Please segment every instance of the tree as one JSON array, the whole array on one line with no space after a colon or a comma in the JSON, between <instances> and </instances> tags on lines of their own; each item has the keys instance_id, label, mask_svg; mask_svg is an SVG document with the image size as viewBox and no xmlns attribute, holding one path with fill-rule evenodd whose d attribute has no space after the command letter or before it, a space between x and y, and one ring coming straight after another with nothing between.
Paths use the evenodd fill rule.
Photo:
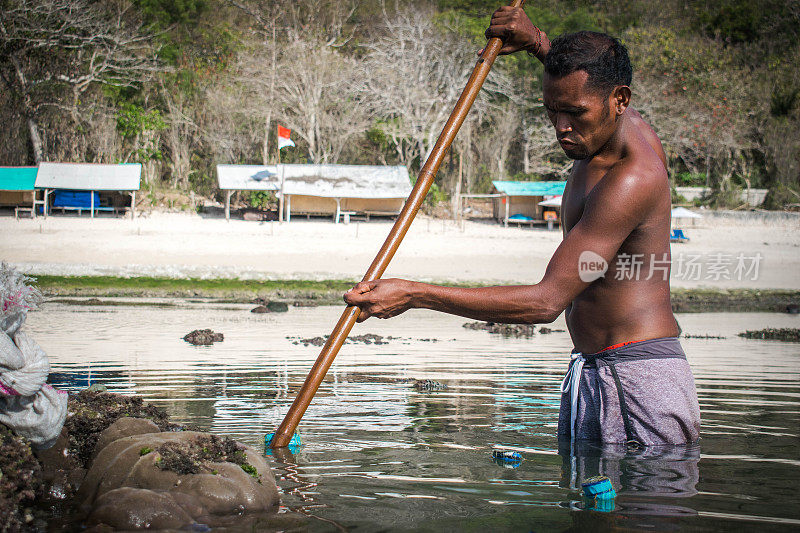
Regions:
<instances>
[{"instance_id":1,"label":"tree","mask_svg":"<svg viewBox=\"0 0 800 533\"><path fill-rule=\"evenodd\" d=\"M346 56L334 48L323 43L298 41L285 48L279 61L279 75L277 83L276 100L281 103L280 118L307 144L310 160L315 163L337 163L345 147L356 137L364 134L372 121L371 110L366 100L364 82L367 76L361 64L354 58Z\"/></svg>"},{"instance_id":2,"label":"tree","mask_svg":"<svg viewBox=\"0 0 800 533\"><path fill-rule=\"evenodd\" d=\"M154 51L150 45L150 36L140 33L140 25L127 2L96 3L85 0L6 0L0 13L0 55L9 59L0 63L0 76L5 86L13 95L16 107L26 119L33 157L37 164L43 160L43 148L37 120L38 113L44 106L53 106L68 110L72 119L77 121L80 98L94 84L125 87L147 80L157 68Z\"/></svg>"},{"instance_id":3,"label":"tree","mask_svg":"<svg viewBox=\"0 0 800 533\"><path fill-rule=\"evenodd\" d=\"M435 28L431 20L431 14L418 10L399 11L391 19L386 13L383 23L362 47L366 50L364 61L369 75L366 81L366 88L381 116L386 117L378 126L395 142L402 163L410 167L413 159L418 158L422 165L446 121L466 82L473 66L474 52L470 43L459 40L455 34Z\"/></svg>"}]
</instances>

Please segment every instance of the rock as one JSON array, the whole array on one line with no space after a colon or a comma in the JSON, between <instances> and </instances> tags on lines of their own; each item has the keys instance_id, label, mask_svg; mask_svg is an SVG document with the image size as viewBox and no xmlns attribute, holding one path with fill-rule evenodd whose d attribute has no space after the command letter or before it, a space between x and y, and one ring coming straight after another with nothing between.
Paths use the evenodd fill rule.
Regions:
<instances>
[{"instance_id":1,"label":"rock","mask_svg":"<svg viewBox=\"0 0 800 533\"><path fill-rule=\"evenodd\" d=\"M292 343L296 345L301 344L306 347L310 345L315 346L323 346L326 342L328 337L327 335L323 337L318 337L298 339Z\"/></svg>"},{"instance_id":2,"label":"rock","mask_svg":"<svg viewBox=\"0 0 800 533\"><path fill-rule=\"evenodd\" d=\"M311 300L295 300L292 305L295 307L316 307L321 305L319 302Z\"/></svg>"},{"instance_id":3,"label":"rock","mask_svg":"<svg viewBox=\"0 0 800 533\"><path fill-rule=\"evenodd\" d=\"M529 324L501 324L490 322L469 322L462 325L465 329L485 330L492 334L499 334L503 336L518 337L532 337L536 332L535 325Z\"/></svg>"},{"instance_id":4,"label":"rock","mask_svg":"<svg viewBox=\"0 0 800 533\"><path fill-rule=\"evenodd\" d=\"M204 433L187 431L152 433L124 437L108 444L98 453L78 493L77 500L89 513L93 524L109 524L106 520L116 520L112 511L115 505L119 505L118 513L123 521L133 519L161 520L161 516L174 516L180 525L166 525L161 527L181 527L192 524L196 517L216 514L235 515L251 512L275 512L279 501L277 487L269 466L257 451L228 439ZM137 506L128 506L122 497L127 494L138 497L142 514L138 514ZM142 492L115 492L126 488L146 489Z\"/></svg>"},{"instance_id":5,"label":"rock","mask_svg":"<svg viewBox=\"0 0 800 533\"><path fill-rule=\"evenodd\" d=\"M87 525L92 526L103 525L122 530L153 529L177 529L189 526L195 523L194 517L177 502L174 494L130 487L124 487L107 492L99 497L87 520ZM179 499L188 504L189 509L194 510L199 516L201 508L192 505L179 495Z\"/></svg>"},{"instance_id":6,"label":"rock","mask_svg":"<svg viewBox=\"0 0 800 533\"><path fill-rule=\"evenodd\" d=\"M75 493L87 471L77 458L70 453L69 447L70 441L68 431L64 426L54 445L47 449L35 451L42 470L42 479L47 490L48 496L54 500L65 500L72 497Z\"/></svg>"},{"instance_id":7,"label":"rock","mask_svg":"<svg viewBox=\"0 0 800 533\"><path fill-rule=\"evenodd\" d=\"M266 304L267 309L271 312L287 312L289 308L288 304L284 302L271 301Z\"/></svg>"},{"instance_id":8,"label":"rock","mask_svg":"<svg viewBox=\"0 0 800 533\"><path fill-rule=\"evenodd\" d=\"M800 342L800 329L796 328L767 328L760 330L748 330L739 334L739 336L751 339L778 340L789 342Z\"/></svg>"},{"instance_id":9,"label":"rock","mask_svg":"<svg viewBox=\"0 0 800 533\"><path fill-rule=\"evenodd\" d=\"M423 392L431 392L444 390L448 388L446 384L443 384L439 382L425 379L427 380L416 380L413 385L416 390Z\"/></svg>"},{"instance_id":10,"label":"rock","mask_svg":"<svg viewBox=\"0 0 800 533\"><path fill-rule=\"evenodd\" d=\"M130 436L160 432L159 427L149 419L132 417L124 417L119 419L103 431L98 438L94 451L93 458L107 445L121 438Z\"/></svg>"},{"instance_id":11,"label":"rock","mask_svg":"<svg viewBox=\"0 0 800 533\"><path fill-rule=\"evenodd\" d=\"M0 479L0 531L27 531L26 517L31 514L28 508L41 494L42 478L41 468L31 448L29 441L16 435L4 425L0 423L0 471L2 475Z\"/></svg>"},{"instance_id":12,"label":"rock","mask_svg":"<svg viewBox=\"0 0 800 533\"><path fill-rule=\"evenodd\" d=\"M365 334L349 337L345 340L345 344L364 344L368 345L372 344L379 345L388 344L388 340L394 339L394 337L384 337L380 335L372 334ZM323 346L327 341L329 335L325 335L324 337L300 338L294 338L293 345L303 344L305 346ZM288 337L287 338L292 339L292 337Z\"/></svg>"},{"instance_id":13,"label":"rock","mask_svg":"<svg viewBox=\"0 0 800 533\"><path fill-rule=\"evenodd\" d=\"M108 391L106 386L101 384L96 383L91 385L86 389L86 391L95 393L100 392L104 392Z\"/></svg>"},{"instance_id":14,"label":"rock","mask_svg":"<svg viewBox=\"0 0 800 533\"><path fill-rule=\"evenodd\" d=\"M253 313L259 313L282 312L287 312L289 307L287 303L283 302L271 301L266 301L260 298L255 300L255 303L262 303L250 311Z\"/></svg>"},{"instance_id":15,"label":"rock","mask_svg":"<svg viewBox=\"0 0 800 533\"><path fill-rule=\"evenodd\" d=\"M223 334L214 332L210 329L205 329L199 330L199 329L191 332L182 338L193 345L211 345L215 342L220 342L224 340Z\"/></svg>"},{"instance_id":16,"label":"rock","mask_svg":"<svg viewBox=\"0 0 800 533\"><path fill-rule=\"evenodd\" d=\"M554 329L543 326L539 327L538 332L541 334L548 334L556 332L563 332L566 330L562 329Z\"/></svg>"}]
</instances>

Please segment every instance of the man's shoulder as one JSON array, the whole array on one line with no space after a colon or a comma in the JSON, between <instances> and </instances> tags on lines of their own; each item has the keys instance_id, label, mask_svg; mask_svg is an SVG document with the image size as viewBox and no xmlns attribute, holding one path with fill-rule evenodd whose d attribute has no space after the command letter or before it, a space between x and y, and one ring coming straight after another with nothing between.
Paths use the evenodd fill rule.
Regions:
<instances>
[{"instance_id":1,"label":"man's shoulder","mask_svg":"<svg viewBox=\"0 0 800 533\"><path fill-rule=\"evenodd\" d=\"M666 155L659 137L651 125L644 120L640 113L634 109L629 107L626 112L635 128L646 144L654 153L663 166L666 166Z\"/></svg>"},{"instance_id":2,"label":"man's shoulder","mask_svg":"<svg viewBox=\"0 0 800 533\"><path fill-rule=\"evenodd\" d=\"M666 170L657 155L651 150L640 150L631 151L609 168L603 179L608 185L622 186L645 192L653 192L669 184Z\"/></svg>"},{"instance_id":3,"label":"man's shoulder","mask_svg":"<svg viewBox=\"0 0 800 533\"><path fill-rule=\"evenodd\" d=\"M622 158L608 169L595 191L601 203L607 207L612 206L624 212L645 214L659 204L665 194L669 194L669 187L666 171L657 156L651 150L648 158L646 153L638 157L627 156Z\"/></svg>"}]
</instances>

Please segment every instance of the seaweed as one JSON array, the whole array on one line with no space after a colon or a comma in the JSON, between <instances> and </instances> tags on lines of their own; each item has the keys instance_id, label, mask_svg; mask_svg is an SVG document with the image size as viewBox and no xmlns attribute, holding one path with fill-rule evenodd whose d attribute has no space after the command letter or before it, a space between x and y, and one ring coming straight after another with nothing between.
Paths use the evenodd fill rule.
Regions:
<instances>
[{"instance_id":1,"label":"seaweed","mask_svg":"<svg viewBox=\"0 0 800 533\"><path fill-rule=\"evenodd\" d=\"M154 422L161 431L170 431L179 427L169 423L167 413L163 410L150 404L145 404L140 397L125 396L106 392L96 392L86 390L70 395L69 405L70 413L65 424L69 433L69 451L72 456L76 457L83 467L87 467L90 461L99 437L102 432L121 417L128 416L148 419Z\"/></svg>"},{"instance_id":2,"label":"seaweed","mask_svg":"<svg viewBox=\"0 0 800 533\"><path fill-rule=\"evenodd\" d=\"M240 466L246 472L254 477L258 477L258 471L247 462L244 446L229 438L210 435L208 436L201 436L191 441L173 441L162 444L155 450L160 457L155 462L160 469L173 471L181 475L199 473L203 471L215 472L206 466L206 463L229 462Z\"/></svg>"}]
</instances>

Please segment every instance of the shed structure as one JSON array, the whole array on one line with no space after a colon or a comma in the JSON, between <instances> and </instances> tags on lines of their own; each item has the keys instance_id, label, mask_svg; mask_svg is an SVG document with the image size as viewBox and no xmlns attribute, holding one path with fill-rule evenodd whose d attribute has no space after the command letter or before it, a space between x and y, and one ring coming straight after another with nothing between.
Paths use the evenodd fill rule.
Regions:
<instances>
[{"instance_id":1,"label":"shed structure","mask_svg":"<svg viewBox=\"0 0 800 533\"><path fill-rule=\"evenodd\" d=\"M536 224L545 222L545 211L553 211L546 206L541 206L540 202L554 197L563 195L566 181L542 181L534 182L512 181L502 181L498 180L492 182L498 196L494 197L494 217L508 226L509 221L521 223Z\"/></svg>"},{"instance_id":2,"label":"shed structure","mask_svg":"<svg viewBox=\"0 0 800 533\"><path fill-rule=\"evenodd\" d=\"M258 190L275 192L280 201L279 219L290 221L293 214L333 216L335 223L343 216L347 219L351 215L397 215L411 191L411 185L407 168L402 166L340 165L287 164L262 166L252 165L217 165L219 188L226 191L225 213L227 220L230 216L230 197L235 190Z\"/></svg>"},{"instance_id":3,"label":"shed structure","mask_svg":"<svg viewBox=\"0 0 800 533\"><path fill-rule=\"evenodd\" d=\"M72 191L59 194L65 201L60 205L54 204L53 207L80 211L88 209L93 219L96 211L106 211L129 210L133 219L135 212L135 196L140 187L141 172L142 168L141 164L107 164L42 162L39 166L35 188L44 190L44 213L46 217L50 204L48 198L53 191ZM130 195L130 206L115 202L112 198L101 198L97 192L117 192ZM86 193L78 197L74 191Z\"/></svg>"},{"instance_id":4,"label":"shed structure","mask_svg":"<svg viewBox=\"0 0 800 533\"><path fill-rule=\"evenodd\" d=\"M30 211L33 217L35 214L35 202L36 198L35 185L38 167L0 167L0 206L5 207L12 207L15 212L15 217L19 215L20 211Z\"/></svg>"}]
</instances>

